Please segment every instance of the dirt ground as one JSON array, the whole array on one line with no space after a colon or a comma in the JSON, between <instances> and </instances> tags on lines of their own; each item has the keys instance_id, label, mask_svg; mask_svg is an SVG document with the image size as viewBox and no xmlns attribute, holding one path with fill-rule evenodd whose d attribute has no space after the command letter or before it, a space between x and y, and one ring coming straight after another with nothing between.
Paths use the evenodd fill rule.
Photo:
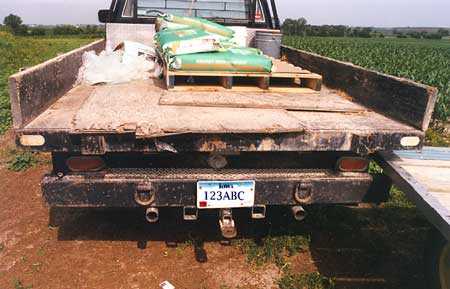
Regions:
<instances>
[{"instance_id":1,"label":"dirt ground","mask_svg":"<svg viewBox=\"0 0 450 289\"><path fill-rule=\"evenodd\" d=\"M0 174L0 289L43 288L142 288L159 288L158 284L168 279L177 289L225 289L230 288L267 289L278 288L278 282L284 271L272 261L257 265L247 261L247 254L238 244L222 245L217 230L216 219L211 217L194 224L163 221L177 217L174 212L161 212L162 221L155 225L145 224L142 212L123 211L49 210L42 201L39 184L43 174L49 170L49 164L43 164L23 172L10 172L5 163L8 157L7 147L11 145L11 138L2 139L2 148ZM406 212L407 218L393 216L390 209L381 212L355 213L330 217L326 227L323 220L313 219L308 228L311 232L311 241L308 249L287 259L293 273L318 272L325 276L335 278L337 288L367 289L372 288L422 288L423 284L421 250L428 225L413 212ZM269 220L254 227L246 225L249 221L244 218L239 221L239 227L245 227L241 232L240 239L252 239L256 235L248 232L257 228L263 236L274 223ZM386 215L392 215L395 226L391 228L390 222L379 221ZM362 224L345 223L347 218L365 219ZM179 245L175 247L166 246L168 241L178 241Z\"/></svg>"}]
</instances>

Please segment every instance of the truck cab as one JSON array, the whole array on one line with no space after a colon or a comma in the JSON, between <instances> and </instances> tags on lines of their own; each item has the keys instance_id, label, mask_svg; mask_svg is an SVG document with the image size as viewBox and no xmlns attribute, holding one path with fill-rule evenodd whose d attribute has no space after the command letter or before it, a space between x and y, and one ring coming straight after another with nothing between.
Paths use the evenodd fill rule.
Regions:
<instances>
[{"instance_id":1,"label":"truck cab","mask_svg":"<svg viewBox=\"0 0 450 289\"><path fill-rule=\"evenodd\" d=\"M184 1L160 0L156 1L150 0L113 0L109 9L105 10L100 10L98 14L100 23L109 23L154 24L158 13L166 13L184 16L201 17L225 25L235 25L253 28L280 29L280 23L276 6L274 0L269 1L265 0L234 0L212 1Z\"/></svg>"}]
</instances>

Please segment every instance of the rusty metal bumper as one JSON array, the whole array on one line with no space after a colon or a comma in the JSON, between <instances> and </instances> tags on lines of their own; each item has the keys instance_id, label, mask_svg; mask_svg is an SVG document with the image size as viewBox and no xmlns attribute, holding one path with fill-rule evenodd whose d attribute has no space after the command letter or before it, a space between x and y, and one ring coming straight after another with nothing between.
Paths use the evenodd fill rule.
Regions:
<instances>
[{"instance_id":1,"label":"rusty metal bumper","mask_svg":"<svg viewBox=\"0 0 450 289\"><path fill-rule=\"evenodd\" d=\"M143 206L136 201L136 194L147 189L152 195L151 206L158 207L183 207L196 205L196 185L198 180L256 180L256 186L255 205L282 205L333 204L379 203L386 200L389 192L390 184L389 180L382 175L374 176L367 173L339 173L329 170L291 169L237 169L223 170L201 169L118 169L97 173L68 174L64 176L46 175L42 182L43 197L50 207L99 207L130 208Z\"/></svg>"}]
</instances>

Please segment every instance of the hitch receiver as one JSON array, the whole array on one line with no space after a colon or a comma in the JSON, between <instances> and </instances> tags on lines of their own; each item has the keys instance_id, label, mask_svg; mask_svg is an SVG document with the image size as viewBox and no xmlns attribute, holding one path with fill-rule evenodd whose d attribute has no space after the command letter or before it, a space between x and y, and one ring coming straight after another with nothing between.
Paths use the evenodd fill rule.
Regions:
<instances>
[{"instance_id":1,"label":"hitch receiver","mask_svg":"<svg viewBox=\"0 0 450 289\"><path fill-rule=\"evenodd\" d=\"M221 209L220 211L220 215L219 224L221 232L224 238L229 239L235 238L237 235L237 230L232 215L232 210L230 209Z\"/></svg>"}]
</instances>

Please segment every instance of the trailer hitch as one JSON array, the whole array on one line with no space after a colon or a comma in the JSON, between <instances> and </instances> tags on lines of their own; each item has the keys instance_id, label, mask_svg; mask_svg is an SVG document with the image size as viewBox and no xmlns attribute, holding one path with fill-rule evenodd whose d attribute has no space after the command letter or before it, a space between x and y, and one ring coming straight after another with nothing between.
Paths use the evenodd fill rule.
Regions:
<instances>
[{"instance_id":1,"label":"trailer hitch","mask_svg":"<svg viewBox=\"0 0 450 289\"><path fill-rule=\"evenodd\" d=\"M152 204L154 202L155 198L155 189L151 183L146 183L148 184L139 184L136 189L135 195L134 196L136 203L142 206L148 206Z\"/></svg>"},{"instance_id":2,"label":"trailer hitch","mask_svg":"<svg viewBox=\"0 0 450 289\"><path fill-rule=\"evenodd\" d=\"M221 209L220 211L220 215L219 224L222 235L224 238L229 239L235 238L237 235L237 230L232 215L232 210L230 209Z\"/></svg>"}]
</instances>

